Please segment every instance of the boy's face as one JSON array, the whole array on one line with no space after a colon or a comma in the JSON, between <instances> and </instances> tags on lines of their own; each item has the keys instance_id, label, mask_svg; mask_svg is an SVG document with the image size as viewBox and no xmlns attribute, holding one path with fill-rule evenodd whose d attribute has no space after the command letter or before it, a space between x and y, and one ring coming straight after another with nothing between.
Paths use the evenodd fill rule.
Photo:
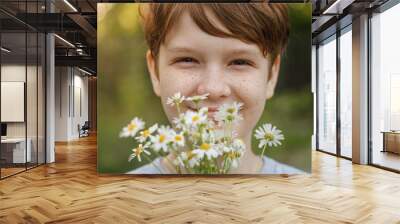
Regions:
<instances>
[{"instance_id":1,"label":"boy's face","mask_svg":"<svg viewBox=\"0 0 400 224\"><path fill-rule=\"evenodd\" d=\"M269 57L265 57L257 45L245 43L238 39L217 37L207 34L198 27L187 13L184 13L169 32L159 51L158 60L154 59L148 51L147 60L153 86L155 93L161 98L164 110L170 122L177 115L176 108L166 105L167 98L179 92L185 96L191 96L209 93L209 97L201 106L209 107L209 113L211 117L218 106L235 101L245 103L241 112L244 119L235 128L240 138L250 137L253 129L263 112L266 100L272 96L278 77L280 62L279 55L274 62L270 61ZM182 106L183 111L195 108L190 102L184 102ZM209 19L214 22L219 29L226 30L211 14Z\"/></svg>"}]
</instances>

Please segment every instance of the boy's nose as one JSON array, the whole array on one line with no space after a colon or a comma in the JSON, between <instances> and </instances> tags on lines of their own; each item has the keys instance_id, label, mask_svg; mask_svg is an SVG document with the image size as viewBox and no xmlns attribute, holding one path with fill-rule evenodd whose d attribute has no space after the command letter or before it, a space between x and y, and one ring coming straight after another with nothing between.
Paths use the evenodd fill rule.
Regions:
<instances>
[{"instance_id":1,"label":"boy's nose","mask_svg":"<svg viewBox=\"0 0 400 224\"><path fill-rule=\"evenodd\" d=\"M202 79L199 85L198 86L197 91L200 95L208 93L209 94L208 98L212 100L217 100L221 98L229 96L231 94L231 90L227 78L221 69L215 69L207 71L206 74L202 74Z\"/></svg>"}]
</instances>

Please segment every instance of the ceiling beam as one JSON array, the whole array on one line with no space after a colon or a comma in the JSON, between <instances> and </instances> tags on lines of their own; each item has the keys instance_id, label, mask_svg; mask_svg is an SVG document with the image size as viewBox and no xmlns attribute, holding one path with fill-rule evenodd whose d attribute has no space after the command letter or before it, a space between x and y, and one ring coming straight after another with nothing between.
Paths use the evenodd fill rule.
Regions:
<instances>
[{"instance_id":1,"label":"ceiling beam","mask_svg":"<svg viewBox=\"0 0 400 224\"><path fill-rule=\"evenodd\" d=\"M97 31L82 15L78 14L68 14L67 16L79 26L83 29L82 30L90 37L86 40L88 41L90 40L92 41L91 45L96 45L97 39L96 41L97 35Z\"/></svg>"},{"instance_id":2,"label":"ceiling beam","mask_svg":"<svg viewBox=\"0 0 400 224\"><path fill-rule=\"evenodd\" d=\"M336 0L325 9L323 10L322 14L326 15L329 14L333 15L336 14L342 14L345 9L352 4L355 0Z\"/></svg>"},{"instance_id":3,"label":"ceiling beam","mask_svg":"<svg viewBox=\"0 0 400 224\"><path fill-rule=\"evenodd\" d=\"M58 66L67 66L76 67L86 67L92 70L92 71L96 71L97 66L97 62L96 57L86 56L55 56L55 65Z\"/></svg>"}]
</instances>

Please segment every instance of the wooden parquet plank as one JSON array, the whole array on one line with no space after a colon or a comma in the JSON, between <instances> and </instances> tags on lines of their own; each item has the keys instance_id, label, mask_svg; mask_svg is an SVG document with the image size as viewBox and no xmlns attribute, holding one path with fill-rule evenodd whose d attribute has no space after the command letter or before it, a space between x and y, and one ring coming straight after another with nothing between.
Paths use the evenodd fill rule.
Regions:
<instances>
[{"instance_id":1,"label":"wooden parquet plank","mask_svg":"<svg viewBox=\"0 0 400 224\"><path fill-rule=\"evenodd\" d=\"M351 162L318 152L313 152L313 173L309 175L297 175L214 177L210 178L201 176L185 177L156 177L117 175L97 175L96 170L96 137L93 136L66 144L56 144L56 163L42 166L4 180L0 181L0 223L173 223L375 223L400 223L400 175L372 167L352 164Z\"/></svg>"}]
</instances>

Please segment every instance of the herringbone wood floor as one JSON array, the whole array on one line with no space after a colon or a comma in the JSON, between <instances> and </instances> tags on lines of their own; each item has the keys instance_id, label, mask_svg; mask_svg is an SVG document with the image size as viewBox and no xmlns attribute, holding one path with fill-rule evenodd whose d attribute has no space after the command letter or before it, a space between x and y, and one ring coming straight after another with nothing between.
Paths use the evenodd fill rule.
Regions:
<instances>
[{"instance_id":1,"label":"herringbone wood floor","mask_svg":"<svg viewBox=\"0 0 400 224\"><path fill-rule=\"evenodd\" d=\"M368 166L353 165L351 162L318 152L313 152L313 175L252 177L247 176L233 177L215 177L211 178L201 177L144 177L122 176L99 176L96 172L96 137L91 137L67 144L58 144L56 150L56 163L40 167L7 179L0 181L0 223L173 223L374 223L400 223L400 175Z\"/></svg>"}]
</instances>

